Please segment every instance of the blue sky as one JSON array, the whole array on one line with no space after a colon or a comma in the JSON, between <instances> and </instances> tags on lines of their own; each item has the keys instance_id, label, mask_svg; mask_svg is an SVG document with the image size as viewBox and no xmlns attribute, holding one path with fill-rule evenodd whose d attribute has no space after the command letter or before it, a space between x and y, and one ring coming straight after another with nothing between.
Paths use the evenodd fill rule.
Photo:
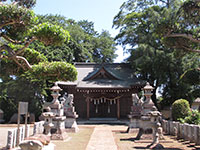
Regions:
<instances>
[{"instance_id":1,"label":"blue sky","mask_svg":"<svg viewBox=\"0 0 200 150\"><path fill-rule=\"evenodd\" d=\"M82 20L86 20L94 22L95 31L96 29L100 34L102 30L108 30L113 37L118 33L118 31L112 28L112 24L114 16L119 12L119 9L123 2L127 1L125 0L69 0L71 1L65 0L56 0L58 1L52 0L37 0L37 2L36 6L34 10L36 14L59 14L65 16L66 18L70 18L75 20L77 21ZM120 56L114 61L117 62L121 62L128 55L124 55L122 49L119 45L117 48L117 52L116 53Z\"/></svg>"}]
</instances>

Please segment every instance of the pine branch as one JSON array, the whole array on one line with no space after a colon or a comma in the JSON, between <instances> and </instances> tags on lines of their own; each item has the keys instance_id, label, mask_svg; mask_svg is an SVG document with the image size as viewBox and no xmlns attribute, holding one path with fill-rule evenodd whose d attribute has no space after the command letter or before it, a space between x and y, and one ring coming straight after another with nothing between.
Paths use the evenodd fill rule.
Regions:
<instances>
[{"instance_id":1,"label":"pine branch","mask_svg":"<svg viewBox=\"0 0 200 150\"><path fill-rule=\"evenodd\" d=\"M200 53L200 50L196 50L191 48L185 47L187 46L182 46L182 48L188 51L193 52Z\"/></svg>"},{"instance_id":2,"label":"pine branch","mask_svg":"<svg viewBox=\"0 0 200 150\"><path fill-rule=\"evenodd\" d=\"M192 38L194 37L190 34L185 34L177 33L173 33L175 34L171 34L164 36L167 37L180 37L188 39L193 42L196 43L200 43L200 40L198 39Z\"/></svg>"},{"instance_id":3,"label":"pine branch","mask_svg":"<svg viewBox=\"0 0 200 150\"><path fill-rule=\"evenodd\" d=\"M32 37L29 41L27 41L24 47L19 50L18 50L16 54L19 54L26 48L34 41L36 40L36 37Z\"/></svg>"},{"instance_id":4,"label":"pine branch","mask_svg":"<svg viewBox=\"0 0 200 150\"><path fill-rule=\"evenodd\" d=\"M32 67L27 60L27 59L21 56L16 56L17 61L18 60L22 60L27 68L29 69L33 68ZM25 71L24 65L23 68Z\"/></svg>"},{"instance_id":5,"label":"pine branch","mask_svg":"<svg viewBox=\"0 0 200 150\"><path fill-rule=\"evenodd\" d=\"M4 39L14 44L21 44L23 42L21 41L14 40L9 37L6 35L1 35Z\"/></svg>"}]
</instances>

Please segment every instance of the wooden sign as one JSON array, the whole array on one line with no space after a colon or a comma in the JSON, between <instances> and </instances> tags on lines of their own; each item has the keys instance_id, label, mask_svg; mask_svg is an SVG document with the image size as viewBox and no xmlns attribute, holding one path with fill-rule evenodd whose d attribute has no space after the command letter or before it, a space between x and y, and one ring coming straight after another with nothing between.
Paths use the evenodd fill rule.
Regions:
<instances>
[{"instance_id":1,"label":"wooden sign","mask_svg":"<svg viewBox=\"0 0 200 150\"><path fill-rule=\"evenodd\" d=\"M19 105L19 111L20 115L23 115L28 113L28 102L19 102L20 107Z\"/></svg>"},{"instance_id":2,"label":"wooden sign","mask_svg":"<svg viewBox=\"0 0 200 150\"><path fill-rule=\"evenodd\" d=\"M17 145L18 147L20 140L19 139L20 135L19 137L20 132L19 127L20 129L20 115L25 115L25 137L27 137L27 123L28 109L28 102L19 102L18 107L18 121L17 136Z\"/></svg>"}]
</instances>

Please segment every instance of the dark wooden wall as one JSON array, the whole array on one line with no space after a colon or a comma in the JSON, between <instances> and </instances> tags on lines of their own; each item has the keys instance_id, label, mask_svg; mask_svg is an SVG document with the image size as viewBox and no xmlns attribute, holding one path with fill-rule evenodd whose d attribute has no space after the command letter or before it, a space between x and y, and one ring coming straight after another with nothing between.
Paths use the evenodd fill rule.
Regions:
<instances>
[{"instance_id":1,"label":"dark wooden wall","mask_svg":"<svg viewBox=\"0 0 200 150\"><path fill-rule=\"evenodd\" d=\"M69 94L74 94L74 102L75 110L79 116L79 118L87 118L87 106L86 97L100 97L102 96L102 93L88 93L90 94L79 92L74 88L66 88L65 86L61 86L61 88ZM103 93L104 96L107 97L114 97L121 96L120 99L120 118L127 118L127 116L130 112L131 111L132 99L132 93L136 93L139 91L135 90L130 90L129 92L119 93ZM99 115L95 115L95 106L92 101L91 103L90 101L90 117L116 117L117 119L117 104L113 104L111 107L111 113L106 116Z\"/></svg>"}]
</instances>

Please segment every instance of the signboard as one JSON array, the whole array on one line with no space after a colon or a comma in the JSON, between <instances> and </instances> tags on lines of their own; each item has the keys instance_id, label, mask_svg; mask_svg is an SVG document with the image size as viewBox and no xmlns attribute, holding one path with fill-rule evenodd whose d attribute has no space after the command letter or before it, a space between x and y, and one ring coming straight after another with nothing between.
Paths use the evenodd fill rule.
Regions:
<instances>
[{"instance_id":1,"label":"signboard","mask_svg":"<svg viewBox=\"0 0 200 150\"><path fill-rule=\"evenodd\" d=\"M19 102L18 109L18 121L17 136L17 147L19 145L20 141L19 139L20 135L20 129L19 131L20 125L20 115L25 115L25 137L27 137L27 123L28 109L28 102Z\"/></svg>"},{"instance_id":2,"label":"signboard","mask_svg":"<svg viewBox=\"0 0 200 150\"><path fill-rule=\"evenodd\" d=\"M28 112L28 102L19 102L20 107L19 105L20 110L19 108L19 114L22 115L29 113Z\"/></svg>"}]
</instances>

